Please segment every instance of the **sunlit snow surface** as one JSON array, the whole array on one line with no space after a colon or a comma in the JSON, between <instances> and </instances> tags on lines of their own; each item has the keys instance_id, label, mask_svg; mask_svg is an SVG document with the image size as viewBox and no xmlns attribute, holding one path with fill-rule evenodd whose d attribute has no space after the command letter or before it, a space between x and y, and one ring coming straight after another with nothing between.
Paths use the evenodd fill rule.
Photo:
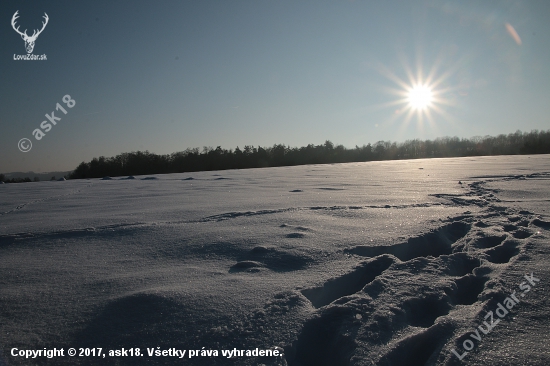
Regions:
<instances>
[{"instance_id":1,"label":"sunlit snow surface","mask_svg":"<svg viewBox=\"0 0 550 366\"><path fill-rule=\"evenodd\" d=\"M99 179L0 185L0 362L5 364L236 365L465 365L550 364L549 244L550 155L394 161L175 174L108 180ZM117 358L69 357L27 360L9 354L14 347L22 349L101 347L105 350L125 347L195 349L282 349L284 357L250 358L196 357L183 360L167 357L125 357ZM541 280L489 334L476 341L470 337L489 310L493 310L532 273ZM472 339L475 346L460 362L451 350L462 353L465 339Z\"/></svg>"}]
</instances>

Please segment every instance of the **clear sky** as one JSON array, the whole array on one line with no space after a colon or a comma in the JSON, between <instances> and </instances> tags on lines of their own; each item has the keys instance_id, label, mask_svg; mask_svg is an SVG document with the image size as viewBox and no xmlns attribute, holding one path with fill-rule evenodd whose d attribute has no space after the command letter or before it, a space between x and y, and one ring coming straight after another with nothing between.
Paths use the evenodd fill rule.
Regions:
<instances>
[{"instance_id":1,"label":"clear sky","mask_svg":"<svg viewBox=\"0 0 550 366\"><path fill-rule=\"evenodd\" d=\"M346 1L265 0L129 1L3 1L0 10L0 172L73 170L83 160L140 150L163 154L204 146L231 148L253 145L269 146L278 143L294 146L323 143L326 139L349 148L382 140L432 139L441 136L470 137L550 128L550 1L464 0ZM18 11L17 25L29 35L41 27L46 12L50 21L36 40L33 55L47 55L46 61L14 60L14 55L27 55L24 42L11 26L12 16ZM52 111L61 119L38 141L32 134ZM17 142L26 137L33 143L30 152L20 152ZM68 93L77 102L71 109L61 100ZM68 112L55 111L57 102Z\"/></svg>"}]
</instances>

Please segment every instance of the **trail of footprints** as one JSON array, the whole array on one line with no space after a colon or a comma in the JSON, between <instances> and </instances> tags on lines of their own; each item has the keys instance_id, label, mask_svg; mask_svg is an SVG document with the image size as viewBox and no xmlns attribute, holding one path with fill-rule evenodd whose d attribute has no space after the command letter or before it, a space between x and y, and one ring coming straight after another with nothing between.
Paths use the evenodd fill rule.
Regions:
<instances>
[{"instance_id":1,"label":"trail of footprints","mask_svg":"<svg viewBox=\"0 0 550 366\"><path fill-rule=\"evenodd\" d=\"M434 363L442 348L453 334L454 326L448 322L437 322L438 318L447 315L459 306L466 306L485 300L483 293L488 282L497 275L495 266L506 264L519 254L527 239L541 228L548 229L550 224L540 220L523 211L518 214L510 210L490 212L481 216L466 215L449 220L438 228L400 243L388 246L357 246L346 250L349 254L368 258L350 272L340 277L328 280L323 286L305 289L301 292L317 310L317 315L306 322L296 341L285 349L288 365L293 366L322 365L345 366L360 360L371 359L376 365L422 365ZM351 333L370 336L361 340L382 351L378 360L374 359L372 354L361 354L361 350L357 350ZM420 332L414 332L400 340L400 331L407 327L426 328ZM379 345L387 344L390 340L396 341L392 349L385 349Z\"/></svg>"},{"instance_id":2,"label":"trail of footprints","mask_svg":"<svg viewBox=\"0 0 550 366\"><path fill-rule=\"evenodd\" d=\"M437 228L393 245L371 246L356 246L345 250L346 254L365 259L349 272L339 277L330 279L320 286L280 294L259 313L265 325L264 313L290 312L307 307L307 301L315 310L313 316L308 317L292 344L285 346L285 364L289 366L340 366L369 364L384 365L436 365L442 349L452 339L457 338L457 324L446 315L491 298L491 288L498 279L500 271L520 253L530 237L540 230L550 230L550 223L542 220L531 213L495 205L500 201L480 182L473 182L464 196L476 196L467 200L457 197L445 197L456 204L482 206L485 210L479 215L466 211L463 215L446 220ZM266 268L277 271L290 271L302 269L316 261L311 257L285 248L256 247L241 258L230 270L253 272ZM282 224L281 228L286 231L285 237L291 240L309 236L310 228ZM257 322L255 315L249 325Z\"/></svg>"},{"instance_id":3,"label":"trail of footprints","mask_svg":"<svg viewBox=\"0 0 550 366\"><path fill-rule=\"evenodd\" d=\"M454 327L451 322L436 321L461 306L467 306L484 300L484 290L491 279L498 275L495 266L506 264L520 253L527 239L537 230L550 228L550 224L534 217L524 210L518 213L508 210L490 210L485 215L479 216L466 215L449 220L437 229L409 239L404 242L388 246L357 246L346 250L350 254L368 258L349 273L330 280L320 287L305 289L301 291L317 310L317 315L306 322L296 341L286 349L288 366L324 365L343 366L369 359L378 365L422 365L434 363L443 347L453 335ZM379 358L357 349L351 333L369 336L361 341L372 345L377 351ZM400 334L406 327L426 328L402 338ZM394 340L393 346L386 349L382 346L390 341ZM426 278L434 281L427 284Z\"/></svg>"},{"instance_id":4,"label":"trail of footprints","mask_svg":"<svg viewBox=\"0 0 550 366\"><path fill-rule=\"evenodd\" d=\"M519 255L528 238L541 229L550 230L550 223L539 219L529 212L494 206L498 199L483 187L483 182L471 183L469 195L480 197L486 209L484 214L475 216L467 212L462 216L449 219L436 229L394 245L384 246L356 246L345 251L351 255L368 258L347 274L329 280L319 287L305 289L301 292L317 310L315 316L306 321L296 340L284 349L288 366L330 365L343 366L354 364L401 365L417 365L436 364L441 350L454 335L457 325L443 317L458 309L489 299L484 290L490 290L491 282L498 279L499 266L504 266Z\"/></svg>"}]
</instances>

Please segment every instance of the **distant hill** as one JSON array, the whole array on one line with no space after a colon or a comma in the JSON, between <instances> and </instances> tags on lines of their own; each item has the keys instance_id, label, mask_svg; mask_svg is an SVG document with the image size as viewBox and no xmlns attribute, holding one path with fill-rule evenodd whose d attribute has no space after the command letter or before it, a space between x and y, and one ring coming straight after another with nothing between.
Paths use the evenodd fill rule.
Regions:
<instances>
[{"instance_id":1,"label":"distant hill","mask_svg":"<svg viewBox=\"0 0 550 366\"><path fill-rule=\"evenodd\" d=\"M6 180L16 178L14 179L20 178L22 179L27 177L33 180L36 176L42 181L51 180L52 176L58 179L68 175L73 171L61 171L42 173L37 173L31 171L27 172L19 172L3 173Z\"/></svg>"}]
</instances>

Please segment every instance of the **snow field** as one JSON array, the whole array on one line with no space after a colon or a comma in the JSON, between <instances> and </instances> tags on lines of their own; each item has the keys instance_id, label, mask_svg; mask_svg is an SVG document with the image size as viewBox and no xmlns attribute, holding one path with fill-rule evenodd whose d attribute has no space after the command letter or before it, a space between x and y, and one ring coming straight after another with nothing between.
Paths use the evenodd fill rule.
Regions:
<instances>
[{"instance_id":1,"label":"snow field","mask_svg":"<svg viewBox=\"0 0 550 366\"><path fill-rule=\"evenodd\" d=\"M550 357L539 345L547 341L549 303L544 290L549 277L547 267L550 221L547 214L550 171L547 156L520 156L362 163L178 174L130 179L92 180L3 185L0 189L0 344L6 364L99 364L98 359L68 358L26 360L9 357L10 348L30 349L81 347L128 348L132 347L192 350L259 350L280 349L283 357L198 357L186 360L189 365L375 365L504 364L545 364ZM507 297L520 278L531 272L542 282L506 316L498 327L478 341L469 336L487 313ZM177 358L114 358L104 364L177 364ZM450 351L461 348L465 339L472 339L476 347L461 361Z\"/></svg>"}]
</instances>

